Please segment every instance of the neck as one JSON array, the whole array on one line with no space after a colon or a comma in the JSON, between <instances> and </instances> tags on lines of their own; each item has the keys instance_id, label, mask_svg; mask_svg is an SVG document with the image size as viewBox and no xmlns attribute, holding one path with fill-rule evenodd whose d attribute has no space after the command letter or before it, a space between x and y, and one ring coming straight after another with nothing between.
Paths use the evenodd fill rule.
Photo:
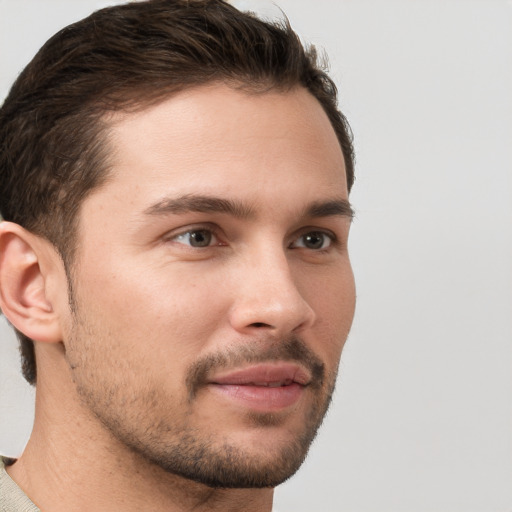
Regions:
<instances>
[{"instance_id":1,"label":"neck","mask_svg":"<svg viewBox=\"0 0 512 512\"><path fill-rule=\"evenodd\" d=\"M273 489L215 489L166 472L130 450L114 437L72 396L60 391L70 387L69 382L58 389L59 384L54 379L51 385L39 381L36 396L36 412L33 432L24 452L17 462L7 469L10 476L41 510L56 512L102 511L121 510L128 512L146 510L171 512L198 511L224 511L270 512L272 505Z\"/></svg>"}]
</instances>

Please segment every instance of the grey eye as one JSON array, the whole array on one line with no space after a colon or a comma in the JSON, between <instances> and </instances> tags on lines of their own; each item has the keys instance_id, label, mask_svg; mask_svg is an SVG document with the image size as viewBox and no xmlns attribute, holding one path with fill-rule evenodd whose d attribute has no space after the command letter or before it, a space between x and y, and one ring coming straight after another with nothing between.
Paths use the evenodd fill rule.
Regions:
<instances>
[{"instance_id":1,"label":"grey eye","mask_svg":"<svg viewBox=\"0 0 512 512\"><path fill-rule=\"evenodd\" d=\"M174 241L193 247L206 247L210 246L214 237L211 231L203 229L198 229L196 230L191 230L176 236L174 239Z\"/></svg>"},{"instance_id":2,"label":"grey eye","mask_svg":"<svg viewBox=\"0 0 512 512\"><path fill-rule=\"evenodd\" d=\"M324 249L328 247L332 244L332 238L325 233L318 231L314 231L303 234L291 245L295 248L300 247L306 248L312 250L319 250Z\"/></svg>"},{"instance_id":3,"label":"grey eye","mask_svg":"<svg viewBox=\"0 0 512 512\"><path fill-rule=\"evenodd\" d=\"M203 230L196 231L190 232L190 245L194 247L205 247L210 245L212 238L212 233L208 231Z\"/></svg>"}]
</instances>

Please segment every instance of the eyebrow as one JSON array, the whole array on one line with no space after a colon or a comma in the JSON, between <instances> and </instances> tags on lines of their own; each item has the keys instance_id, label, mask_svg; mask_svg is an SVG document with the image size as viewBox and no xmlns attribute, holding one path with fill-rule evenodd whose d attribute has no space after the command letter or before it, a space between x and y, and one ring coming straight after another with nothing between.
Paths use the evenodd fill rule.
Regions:
<instances>
[{"instance_id":1,"label":"eyebrow","mask_svg":"<svg viewBox=\"0 0 512 512\"><path fill-rule=\"evenodd\" d=\"M220 213L227 214L240 219L252 219L256 218L256 211L249 206L239 201L209 196L190 194L175 198L164 198L146 209L144 213L151 216L158 215L177 214L181 214L193 212L206 213ZM340 198L323 201L316 201L308 205L303 212L304 217L314 218L334 216L340 216L352 219L354 216L354 212L348 200Z\"/></svg>"},{"instance_id":2,"label":"eyebrow","mask_svg":"<svg viewBox=\"0 0 512 512\"><path fill-rule=\"evenodd\" d=\"M255 213L253 209L242 203L234 200L209 196L188 194L177 198L165 198L156 203L145 210L145 214L152 215L179 214L192 212L209 213L222 213L231 215L237 218L246 219L255 217Z\"/></svg>"},{"instance_id":3,"label":"eyebrow","mask_svg":"<svg viewBox=\"0 0 512 512\"><path fill-rule=\"evenodd\" d=\"M324 201L320 201L314 202L307 207L304 214L305 217L319 218L320 217L339 216L346 217L351 220L354 218L355 213L350 203L347 199L340 198Z\"/></svg>"}]
</instances>

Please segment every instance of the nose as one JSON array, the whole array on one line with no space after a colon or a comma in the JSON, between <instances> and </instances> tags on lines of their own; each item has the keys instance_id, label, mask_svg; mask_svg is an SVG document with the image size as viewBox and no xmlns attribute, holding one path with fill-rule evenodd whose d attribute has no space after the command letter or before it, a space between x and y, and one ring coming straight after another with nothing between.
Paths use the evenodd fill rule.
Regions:
<instances>
[{"instance_id":1,"label":"nose","mask_svg":"<svg viewBox=\"0 0 512 512\"><path fill-rule=\"evenodd\" d=\"M261 334L263 330L275 337L279 337L301 332L314 324L316 316L314 310L306 300L297 286L287 258L285 252L281 249L273 253L267 252L246 262L237 277L236 290L236 297L230 311L229 319L232 327L239 332L245 334Z\"/></svg>"}]
</instances>

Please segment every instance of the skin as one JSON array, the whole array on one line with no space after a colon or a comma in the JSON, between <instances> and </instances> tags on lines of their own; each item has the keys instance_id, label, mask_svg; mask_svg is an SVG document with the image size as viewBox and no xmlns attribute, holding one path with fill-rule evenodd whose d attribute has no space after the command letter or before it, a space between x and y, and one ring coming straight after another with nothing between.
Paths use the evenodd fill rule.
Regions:
<instances>
[{"instance_id":1,"label":"skin","mask_svg":"<svg viewBox=\"0 0 512 512\"><path fill-rule=\"evenodd\" d=\"M112 174L108 182L85 199L80 211L79 249L71 274L73 297L67 296L68 282L62 263L48 243L6 222L0 231L1 267L8 268L23 250L25 278L5 280L12 290L2 290L2 307L8 316L16 299L32 307L22 315L10 314L10 321L36 340L38 371L35 429L24 453L8 472L42 510L153 510L228 510L270 511L274 486L297 470L329 404L341 352L354 316L355 288L347 248L350 219L344 161L336 136L318 101L303 89L254 95L216 84L187 90L147 110L112 117L109 141L112 151ZM283 400L283 392L217 384L234 373L264 366L264 372L281 371L289 363L302 384L295 384L293 400ZM199 460L201 469L195 477L190 468ZM215 488L214 478L225 478L223 488ZM237 488L235 478L245 479L246 489Z\"/></svg>"}]
</instances>

